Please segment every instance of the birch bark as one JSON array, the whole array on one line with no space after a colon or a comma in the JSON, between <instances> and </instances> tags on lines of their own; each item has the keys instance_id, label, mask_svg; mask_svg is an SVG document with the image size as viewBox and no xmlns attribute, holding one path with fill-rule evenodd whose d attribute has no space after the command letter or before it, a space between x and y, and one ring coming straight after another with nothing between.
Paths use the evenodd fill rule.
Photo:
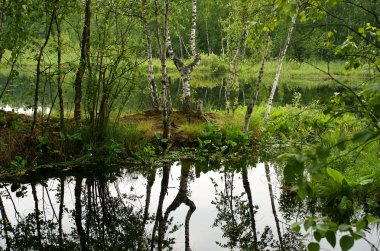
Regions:
<instances>
[{"instance_id":1,"label":"birch bark","mask_svg":"<svg viewBox=\"0 0 380 251\"><path fill-rule=\"evenodd\" d=\"M5 14L5 9L6 1L4 0L1 1L0 14L0 38L3 32L3 24L5 15L4 12ZM2 61L3 55L3 51L1 47L0 48L0 64Z\"/></svg>"},{"instance_id":2,"label":"birch bark","mask_svg":"<svg viewBox=\"0 0 380 251\"><path fill-rule=\"evenodd\" d=\"M292 17L291 23L289 28L288 31L287 37L283 48L279 56L279 62L278 66L274 80L271 91L267 106L265 115L263 121L264 125L269 116L272 105L273 99L278 85L279 79L281 72L284 59L292 36L297 19L299 9L297 6L297 11Z\"/></svg>"},{"instance_id":3,"label":"birch bark","mask_svg":"<svg viewBox=\"0 0 380 251\"><path fill-rule=\"evenodd\" d=\"M150 92L152 104L153 109L157 111L161 109L161 106L160 101L158 95L157 86L155 80L153 63L153 59L152 46L149 27L148 27L145 9L146 9L146 0L141 0L142 6L142 21L144 30L144 34L146 41L146 45L148 61L148 76L150 87Z\"/></svg>"},{"instance_id":4,"label":"birch bark","mask_svg":"<svg viewBox=\"0 0 380 251\"><path fill-rule=\"evenodd\" d=\"M183 83L183 111L188 112L192 111L191 92L191 84L190 86L191 74L195 67L199 65L201 61L201 57L196 50L196 30L197 8L197 0L192 0L192 17L190 37L190 44L192 56L194 57L193 61L187 65L184 64L181 59L176 56L172 48L171 41L169 33L168 34L168 49L169 55L172 59L178 71L180 72Z\"/></svg>"},{"instance_id":5,"label":"birch bark","mask_svg":"<svg viewBox=\"0 0 380 251\"><path fill-rule=\"evenodd\" d=\"M163 138L168 139L170 138L170 122L171 108L170 99L171 101L170 94L170 84L167 72L167 68L166 64L167 58L167 53L169 45L169 0L164 0L164 37L163 46L161 46L161 53L160 57L161 63L162 85L162 94L161 92L162 99L163 113L162 111L163 117Z\"/></svg>"}]
</instances>

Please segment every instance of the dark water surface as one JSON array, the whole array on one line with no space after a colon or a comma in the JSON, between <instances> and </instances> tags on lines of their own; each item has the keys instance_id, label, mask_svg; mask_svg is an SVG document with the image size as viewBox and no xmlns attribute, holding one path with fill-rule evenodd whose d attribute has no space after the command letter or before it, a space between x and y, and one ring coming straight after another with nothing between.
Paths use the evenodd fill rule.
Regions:
<instances>
[{"instance_id":1,"label":"dark water surface","mask_svg":"<svg viewBox=\"0 0 380 251\"><path fill-rule=\"evenodd\" d=\"M312 236L304 238L291 232L289 225L297 221L301 221L306 214L311 215L307 205L284 193L281 187L281 177L273 165L261 163L238 171L227 171L222 165L219 170L203 172L197 163L185 161L164 164L155 171L142 173L128 171L124 169L116 173L81 175L51 178L43 181L21 184L1 184L1 199L0 208L2 221L0 225L1 235L1 246L13 250L149 250L157 250L158 243L162 243L164 250L186 250L186 245L194 251L225 250L253 250L254 230L256 229L259 250L280 250L281 242L285 250L302 250L301 244L312 240ZM368 240L379 247L378 233L375 229L367 235ZM371 250L369 245L364 241L357 241L353 250ZM323 241L321 250L341 250L333 247ZM160 216L156 222L157 211ZM247 194L251 194L251 203ZM151 241L153 231L155 238ZM152 168L142 167L146 170ZM254 212L253 218L250 212Z\"/></svg>"}]
</instances>

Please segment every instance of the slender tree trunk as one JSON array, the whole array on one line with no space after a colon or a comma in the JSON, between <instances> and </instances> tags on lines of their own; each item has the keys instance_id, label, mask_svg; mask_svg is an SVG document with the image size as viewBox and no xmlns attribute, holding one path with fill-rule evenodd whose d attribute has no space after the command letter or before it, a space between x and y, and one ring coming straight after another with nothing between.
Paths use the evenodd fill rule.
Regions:
<instances>
[{"instance_id":1,"label":"slender tree trunk","mask_svg":"<svg viewBox=\"0 0 380 251\"><path fill-rule=\"evenodd\" d=\"M10 250L11 246L10 241L10 237L8 233L8 230L11 226L5 210L5 208L2 200L1 193L0 195L0 209L2 221L3 227L6 243L6 249L4 250Z\"/></svg>"},{"instance_id":2,"label":"slender tree trunk","mask_svg":"<svg viewBox=\"0 0 380 251\"><path fill-rule=\"evenodd\" d=\"M35 89L33 110L34 108L33 115L33 119L31 129L31 136L33 133L36 125L37 119L38 104L39 96L39 88L42 70L41 69L41 62L45 47L46 47L50 38L52 28L53 24L56 14L56 8L54 8L52 12L49 25L46 33L45 40L43 44L40 49L37 59L36 76Z\"/></svg>"},{"instance_id":3,"label":"slender tree trunk","mask_svg":"<svg viewBox=\"0 0 380 251\"><path fill-rule=\"evenodd\" d=\"M190 241L189 226L191 216L196 209L196 207L193 201L189 199L188 194L188 182L190 170L190 166L188 163L182 162L181 171L181 177L179 191L172 203L168 207L164 215L164 219L162 227L163 227L164 231L162 231L162 236L158 236L163 241L166 228L165 225L168 220L170 213L178 208L182 203L188 206L189 209L186 215L185 222L185 251L191 251L190 245Z\"/></svg>"},{"instance_id":4,"label":"slender tree trunk","mask_svg":"<svg viewBox=\"0 0 380 251\"><path fill-rule=\"evenodd\" d=\"M237 227L237 222L235 216L234 203L233 199L234 185L234 174L233 172L229 173L228 171L224 170L224 196L225 196L227 201L226 201L229 212L226 212L231 215L232 229L236 229ZM238 240L235 234L232 237L232 242L236 244Z\"/></svg>"},{"instance_id":5,"label":"slender tree trunk","mask_svg":"<svg viewBox=\"0 0 380 251\"><path fill-rule=\"evenodd\" d=\"M150 250L153 251L154 249L156 237L156 232L158 227L158 236L162 236L162 228L159 226L162 226L163 220L163 203L167 192L169 180L170 170L170 164L165 164L163 167L162 179L161 184L161 190L160 192L158 205L156 214L156 218L154 226L152 232L151 245ZM159 237L158 239L158 250L162 250L162 240L161 242Z\"/></svg>"},{"instance_id":6,"label":"slender tree trunk","mask_svg":"<svg viewBox=\"0 0 380 251\"><path fill-rule=\"evenodd\" d=\"M265 162L264 164L265 166L266 178L267 178L269 193L270 193L270 197L272 209L272 213L273 213L276 225L276 227L279 239L280 245L281 250L283 251L285 250L284 248L282 236L278 218L275 204L274 200L274 196L271 181L269 168L269 164Z\"/></svg>"},{"instance_id":7,"label":"slender tree trunk","mask_svg":"<svg viewBox=\"0 0 380 251\"><path fill-rule=\"evenodd\" d=\"M38 199L35 184L33 183L31 183L33 199L34 199L35 213L36 222L37 238L39 250L42 250L42 238L40 220L40 213Z\"/></svg>"},{"instance_id":8,"label":"slender tree trunk","mask_svg":"<svg viewBox=\"0 0 380 251\"><path fill-rule=\"evenodd\" d=\"M63 250L63 229L62 222L64 210L64 195L65 189L64 191L65 182L65 178L60 178L60 194L59 201L60 201L59 205L58 224L58 241L60 249L61 250Z\"/></svg>"},{"instance_id":9,"label":"slender tree trunk","mask_svg":"<svg viewBox=\"0 0 380 251\"><path fill-rule=\"evenodd\" d=\"M191 26L190 41L191 53L194 58L192 62L186 65L175 55L172 48L170 36L168 31L168 51L171 58L172 58L177 69L180 73L183 81L183 111L188 112L192 111L191 92L191 87L190 83L191 75L195 67L199 65L201 61L201 57L196 50L196 30L197 8L197 0L192 0L192 19Z\"/></svg>"},{"instance_id":10,"label":"slender tree trunk","mask_svg":"<svg viewBox=\"0 0 380 251\"><path fill-rule=\"evenodd\" d=\"M254 250L258 251L258 243L255 218L255 213L256 213L254 209L252 197L252 193L250 188L250 184L248 179L247 168L245 167L243 167L242 172L242 178L243 186L248 198L248 202L250 215L251 227L253 234Z\"/></svg>"},{"instance_id":11,"label":"slender tree trunk","mask_svg":"<svg viewBox=\"0 0 380 251\"><path fill-rule=\"evenodd\" d=\"M224 41L223 34L221 40L222 53L223 57L225 54L224 45Z\"/></svg>"},{"instance_id":12,"label":"slender tree trunk","mask_svg":"<svg viewBox=\"0 0 380 251\"><path fill-rule=\"evenodd\" d=\"M149 211L151 198L151 194L152 186L154 185L155 181L156 171L155 171L147 175L146 193L145 204L143 218L143 222L142 224L144 230L149 217ZM139 251L143 251L145 247L143 245L142 239L139 239L138 244L138 249Z\"/></svg>"},{"instance_id":13,"label":"slender tree trunk","mask_svg":"<svg viewBox=\"0 0 380 251\"><path fill-rule=\"evenodd\" d=\"M155 181L156 172L152 172L152 173L148 175L147 179L146 192L145 206L144 210L143 223L144 227L148 219L149 215L149 211L151 195L151 190L153 185Z\"/></svg>"},{"instance_id":14,"label":"slender tree trunk","mask_svg":"<svg viewBox=\"0 0 380 251\"><path fill-rule=\"evenodd\" d=\"M2 0L1 2L0 13L0 37L2 36L3 30L3 26L5 15L5 10L6 0ZM0 63L2 62L3 54L3 50L1 49L4 49L0 47Z\"/></svg>"},{"instance_id":15,"label":"slender tree trunk","mask_svg":"<svg viewBox=\"0 0 380 251\"><path fill-rule=\"evenodd\" d=\"M166 64L167 58L166 53L167 55L169 40L169 0L164 0L164 37L163 46L161 46L161 56L160 54L161 62L162 85L162 95L163 113L162 111L163 117L163 138L170 139L170 118L171 114L170 95L170 84L167 72L167 68Z\"/></svg>"},{"instance_id":16,"label":"slender tree trunk","mask_svg":"<svg viewBox=\"0 0 380 251\"><path fill-rule=\"evenodd\" d=\"M209 34L208 24L208 20L206 16L205 24L206 32L206 38L208 50L208 56L212 53L211 48Z\"/></svg>"},{"instance_id":17,"label":"slender tree trunk","mask_svg":"<svg viewBox=\"0 0 380 251\"><path fill-rule=\"evenodd\" d=\"M224 77L221 78L221 83L219 91L218 106L219 110L222 110L222 104L221 100L222 94L222 90L224 86Z\"/></svg>"},{"instance_id":18,"label":"slender tree trunk","mask_svg":"<svg viewBox=\"0 0 380 251\"><path fill-rule=\"evenodd\" d=\"M226 112L228 116L230 109L232 109L232 113L234 116L235 109L236 111L237 106L231 97L231 88L235 88L233 89L239 88L238 72L238 68L240 56L243 45L245 42L247 38L247 29L245 17L243 19L243 25L234 56L232 60L229 65L229 72L226 91Z\"/></svg>"},{"instance_id":19,"label":"slender tree trunk","mask_svg":"<svg viewBox=\"0 0 380 251\"><path fill-rule=\"evenodd\" d=\"M161 109L161 107L158 95L157 86L155 82L154 72L153 65L153 58L152 47L149 28L147 22L145 10L146 8L146 0L141 0L142 4L142 20L144 29L144 33L146 40L147 53L148 61L148 71L150 87L151 96L153 109L157 111Z\"/></svg>"},{"instance_id":20,"label":"slender tree trunk","mask_svg":"<svg viewBox=\"0 0 380 251\"><path fill-rule=\"evenodd\" d=\"M268 32L265 43L264 53L261 64L256 83L255 90L247 106L247 111L246 111L244 127L244 131L247 132L249 131L249 126L252 113L257 102L259 91L261 84L264 71L265 64L268 58L269 50L269 46L271 37L271 33L269 30Z\"/></svg>"},{"instance_id":21,"label":"slender tree trunk","mask_svg":"<svg viewBox=\"0 0 380 251\"><path fill-rule=\"evenodd\" d=\"M82 225L82 200L81 196L82 190L82 184L83 178L79 176L76 178L76 182L74 190L75 196L75 222L80 241L81 250L84 251L84 250L88 250L86 240L86 235L84 229Z\"/></svg>"},{"instance_id":22,"label":"slender tree trunk","mask_svg":"<svg viewBox=\"0 0 380 251\"><path fill-rule=\"evenodd\" d=\"M62 86L63 82L62 75L62 63L61 65L62 57L62 48L61 29L59 17L59 15L57 12L55 19L57 34L57 69L58 73L57 80L58 93L59 103L60 125L61 130L64 129L64 114L63 93ZM59 4L59 0L57 0L57 4Z\"/></svg>"},{"instance_id":23,"label":"slender tree trunk","mask_svg":"<svg viewBox=\"0 0 380 251\"><path fill-rule=\"evenodd\" d=\"M297 13L293 15L291 23L289 28L288 31L287 37L283 48L279 56L279 61L278 66L274 80L271 91L267 106L266 112L263 121L264 125L269 116L272 105L273 100L277 87L282 68L283 63L288 47L290 43L291 39L294 29L298 13L297 9Z\"/></svg>"},{"instance_id":24,"label":"slender tree trunk","mask_svg":"<svg viewBox=\"0 0 380 251\"><path fill-rule=\"evenodd\" d=\"M90 178L86 179L87 197L87 205L86 224L86 240L89 240L90 238L90 233L91 225L93 221L93 210L92 206L93 194L92 195L93 179L88 179Z\"/></svg>"},{"instance_id":25,"label":"slender tree trunk","mask_svg":"<svg viewBox=\"0 0 380 251\"><path fill-rule=\"evenodd\" d=\"M183 47L182 40L180 35L178 35L179 44L180 52L180 56L182 59L184 55L183 54Z\"/></svg>"},{"instance_id":26,"label":"slender tree trunk","mask_svg":"<svg viewBox=\"0 0 380 251\"><path fill-rule=\"evenodd\" d=\"M74 85L75 90L74 105L75 106L74 111L74 118L77 124L79 124L81 119L81 111L82 89L82 82L86 67L90 62L85 62L89 59L90 39L90 35L91 13L91 0L86 0L85 13L85 17L82 37L81 48L81 54L79 66L77 71L75 80Z\"/></svg>"},{"instance_id":27,"label":"slender tree trunk","mask_svg":"<svg viewBox=\"0 0 380 251\"><path fill-rule=\"evenodd\" d=\"M0 102L5 92L8 87L8 86L11 82L13 78L14 70L18 57L18 54L13 58L11 68L9 73L4 87L0 95Z\"/></svg>"}]
</instances>

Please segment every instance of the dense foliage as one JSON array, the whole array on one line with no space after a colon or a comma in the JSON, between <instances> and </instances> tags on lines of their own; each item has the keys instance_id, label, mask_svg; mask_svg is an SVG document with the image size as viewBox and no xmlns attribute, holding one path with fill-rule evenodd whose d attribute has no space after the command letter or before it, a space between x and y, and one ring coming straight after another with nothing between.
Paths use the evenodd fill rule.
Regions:
<instances>
[{"instance_id":1,"label":"dense foliage","mask_svg":"<svg viewBox=\"0 0 380 251\"><path fill-rule=\"evenodd\" d=\"M249 0L187 1L130 0L114 1L96 0L76 1L2 0L0 6L0 105L32 108L33 118L0 111L0 138L1 162L10 166L14 176L21 176L40 164L62 161L73 166L99 162L110 165L130 157L145 163L176 148L200 158L222 159L239 158L238 154L258 149L279 166L283 174L283 186L304 200L325 208L319 216L307 217L306 221L292 225L294 232L311 232L314 238L307 247L309 251L320 250L319 242L324 238L334 247L339 243L342 250L349 250L357 239L365 238L364 230L378 222L380 203L380 83L380 36L379 5L376 0L291 0L253 1ZM245 249L257 249L261 242L267 242L271 232L263 232L259 242L255 234L237 231L240 225L250 225L247 204L236 206L245 217L232 228L223 228L231 240L224 247L235 245L236 234L245 239L256 239L254 247L246 240L238 244ZM324 88L323 98L317 99L307 92L310 84ZM223 219L225 198L219 193L220 218L214 223L219 226L230 219ZM139 111L152 108L145 116L124 117L130 111ZM301 101L309 94L313 100L306 104ZM206 102L208 95L215 98L210 102ZM184 113L177 113L173 109L182 109ZM162 220L156 224L166 227ZM141 221L137 215L133 220ZM280 155L275 161L273 155Z\"/></svg>"}]
</instances>

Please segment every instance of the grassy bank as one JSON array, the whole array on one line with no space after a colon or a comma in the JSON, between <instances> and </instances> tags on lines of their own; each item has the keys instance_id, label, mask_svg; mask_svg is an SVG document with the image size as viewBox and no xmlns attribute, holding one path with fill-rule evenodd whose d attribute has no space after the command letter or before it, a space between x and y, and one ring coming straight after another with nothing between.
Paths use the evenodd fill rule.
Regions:
<instances>
[{"instance_id":1,"label":"grassy bank","mask_svg":"<svg viewBox=\"0 0 380 251\"><path fill-rule=\"evenodd\" d=\"M299 62L289 59L284 63L282 73L280 80L279 93L280 98L284 95L284 88L294 91L301 90L305 93L312 89L327 87L337 87L336 83L332 81L323 73L310 64ZM24 56L16 66L17 73L16 77L12 80L9 87L2 100L3 104L8 103L18 107L31 105L33 101L33 92L35 80L35 74L36 62L27 56ZM228 67L227 60L221 57L214 55L202 55L202 61L200 66L196 67L191 77L192 81L193 93L197 92L196 88L221 88L226 85L228 77ZM140 100L149 98L149 86L147 83L147 61L139 66L135 74L139 77L132 78L130 83L125 86L126 92L131 88L134 90L124 111L134 113L141 110ZM371 82L375 77L365 70L356 70L344 71L344 62L338 61L328 63L330 72L336 77L350 86L356 87L364 82ZM65 77L63 85L64 92L65 106L67 111L72 110L73 90L72 85L74 81L75 71L78 65L78 55L68 52L64 53L64 73ZM247 101L255 83L257 74L259 70L259 63L246 59L240 62L239 67L239 82L241 86L245 86L247 93L238 95L244 95ZM41 100L44 100L46 105L50 105L56 93L56 72L51 71L46 78L41 85ZM260 95L261 99L265 100L269 92L278 64L276 59L271 59L266 65L261 94ZM173 81L172 85L174 91L181 95L179 83L177 80L181 76L170 59L167 64L169 74ZM9 73L10 67L5 59L0 66L0 89L5 83ZM154 62L154 68L156 72L156 78L160 80L160 64L158 58ZM312 64L319 68L327 70L327 63L322 61L313 61ZM51 56L51 64L55 64L55 57ZM232 91L237 88L232 86ZM238 92L242 91L241 87ZM219 89L214 91L219 92Z\"/></svg>"}]
</instances>

